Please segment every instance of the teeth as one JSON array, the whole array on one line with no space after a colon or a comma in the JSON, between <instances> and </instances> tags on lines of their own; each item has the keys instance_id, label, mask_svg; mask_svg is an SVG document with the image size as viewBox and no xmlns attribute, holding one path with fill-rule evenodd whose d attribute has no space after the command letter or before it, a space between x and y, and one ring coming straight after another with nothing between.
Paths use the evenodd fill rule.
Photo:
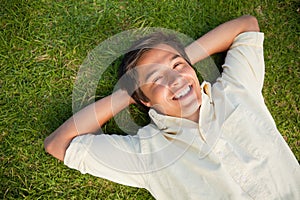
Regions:
<instances>
[{"instance_id":1,"label":"teeth","mask_svg":"<svg viewBox=\"0 0 300 200\"><path fill-rule=\"evenodd\" d=\"M189 85L188 87L175 96L176 99L178 99L184 96L189 93L190 89L191 89Z\"/></svg>"}]
</instances>

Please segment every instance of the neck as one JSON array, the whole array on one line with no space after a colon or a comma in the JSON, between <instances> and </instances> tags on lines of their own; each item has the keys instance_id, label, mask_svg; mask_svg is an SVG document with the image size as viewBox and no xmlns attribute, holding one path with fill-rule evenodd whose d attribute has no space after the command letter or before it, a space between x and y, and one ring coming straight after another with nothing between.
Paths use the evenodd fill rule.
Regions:
<instances>
[{"instance_id":1,"label":"neck","mask_svg":"<svg viewBox=\"0 0 300 200\"><path fill-rule=\"evenodd\" d=\"M192 121L196 123L199 123L199 113L201 105L198 110L197 108L197 111L192 114L191 116L185 118Z\"/></svg>"}]
</instances>

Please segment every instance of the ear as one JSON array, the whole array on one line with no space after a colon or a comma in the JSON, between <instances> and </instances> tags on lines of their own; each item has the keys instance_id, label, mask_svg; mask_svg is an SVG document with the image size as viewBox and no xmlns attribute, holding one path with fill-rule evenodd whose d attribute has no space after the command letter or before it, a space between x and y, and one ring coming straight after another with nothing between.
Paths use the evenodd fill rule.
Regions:
<instances>
[{"instance_id":1,"label":"ear","mask_svg":"<svg viewBox=\"0 0 300 200\"><path fill-rule=\"evenodd\" d=\"M152 105L150 101L146 101L140 100L140 102L144 105L148 107L152 107Z\"/></svg>"}]
</instances>

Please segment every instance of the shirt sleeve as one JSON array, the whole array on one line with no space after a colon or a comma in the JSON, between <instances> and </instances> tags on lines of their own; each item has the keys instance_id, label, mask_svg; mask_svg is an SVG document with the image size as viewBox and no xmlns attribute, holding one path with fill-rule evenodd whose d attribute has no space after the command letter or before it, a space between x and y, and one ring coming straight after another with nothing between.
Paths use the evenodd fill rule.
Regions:
<instances>
[{"instance_id":1,"label":"shirt sleeve","mask_svg":"<svg viewBox=\"0 0 300 200\"><path fill-rule=\"evenodd\" d=\"M108 135L104 134L98 135L87 134L74 138L67 150L65 155L64 162L68 167L79 170L82 174L88 173L92 175L110 180L117 183L135 187L145 188L145 177L143 161L141 161L139 140L138 137L132 136L128 136Z\"/></svg>"},{"instance_id":2,"label":"shirt sleeve","mask_svg":"<svg viewBox=\"0 0 300 200\"><path fill-rule=\"evenodd\" d=\"M263 85L265 68L264 61L263 50L263 46L264 34L260 32L246 32L239 35L235 38L233 43L227 53L223 67L222 77L233 84L242 86L252 92L261 92Z\"/></svg>"}]
</instances>

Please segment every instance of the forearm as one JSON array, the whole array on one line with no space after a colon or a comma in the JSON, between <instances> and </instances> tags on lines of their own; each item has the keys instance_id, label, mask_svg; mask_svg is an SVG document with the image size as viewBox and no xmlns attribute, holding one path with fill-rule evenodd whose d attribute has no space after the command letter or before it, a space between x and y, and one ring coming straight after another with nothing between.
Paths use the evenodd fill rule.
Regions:
<instances>
[{"instance_id":1,"label":"forearm","mask_svg":"<svg viewBox=\"0 0 300 200\"><path fill-rule=\"evenodd\" d=\"M207 33L191 44L185 48L187 54L190 59L192 64L194 64L199 61L213 54L217 53L222 52L228 49L232 43L235 37L241 33L245 32L254 31L259 31L259 26L257 21L255 17L251 16L243 16L236 19L232 20L220 25L214 29Z\"/></svg>"},{"instance_id":2,"label":"forearm","mask_svg":"<svg viewBox=\"0 0 300 200\"><path fill-rule=\"evenodd\" d=\"M63 160L64 158L65 152L73 138L79 135L96 132L106 122L116 114L122 110L130 104L131 100L126 91L119 90L114 93L88 106L75 114L50 135L46 138L44 143L46 151L48 152L58 159Z\"/></svg>"}]
</instances>

